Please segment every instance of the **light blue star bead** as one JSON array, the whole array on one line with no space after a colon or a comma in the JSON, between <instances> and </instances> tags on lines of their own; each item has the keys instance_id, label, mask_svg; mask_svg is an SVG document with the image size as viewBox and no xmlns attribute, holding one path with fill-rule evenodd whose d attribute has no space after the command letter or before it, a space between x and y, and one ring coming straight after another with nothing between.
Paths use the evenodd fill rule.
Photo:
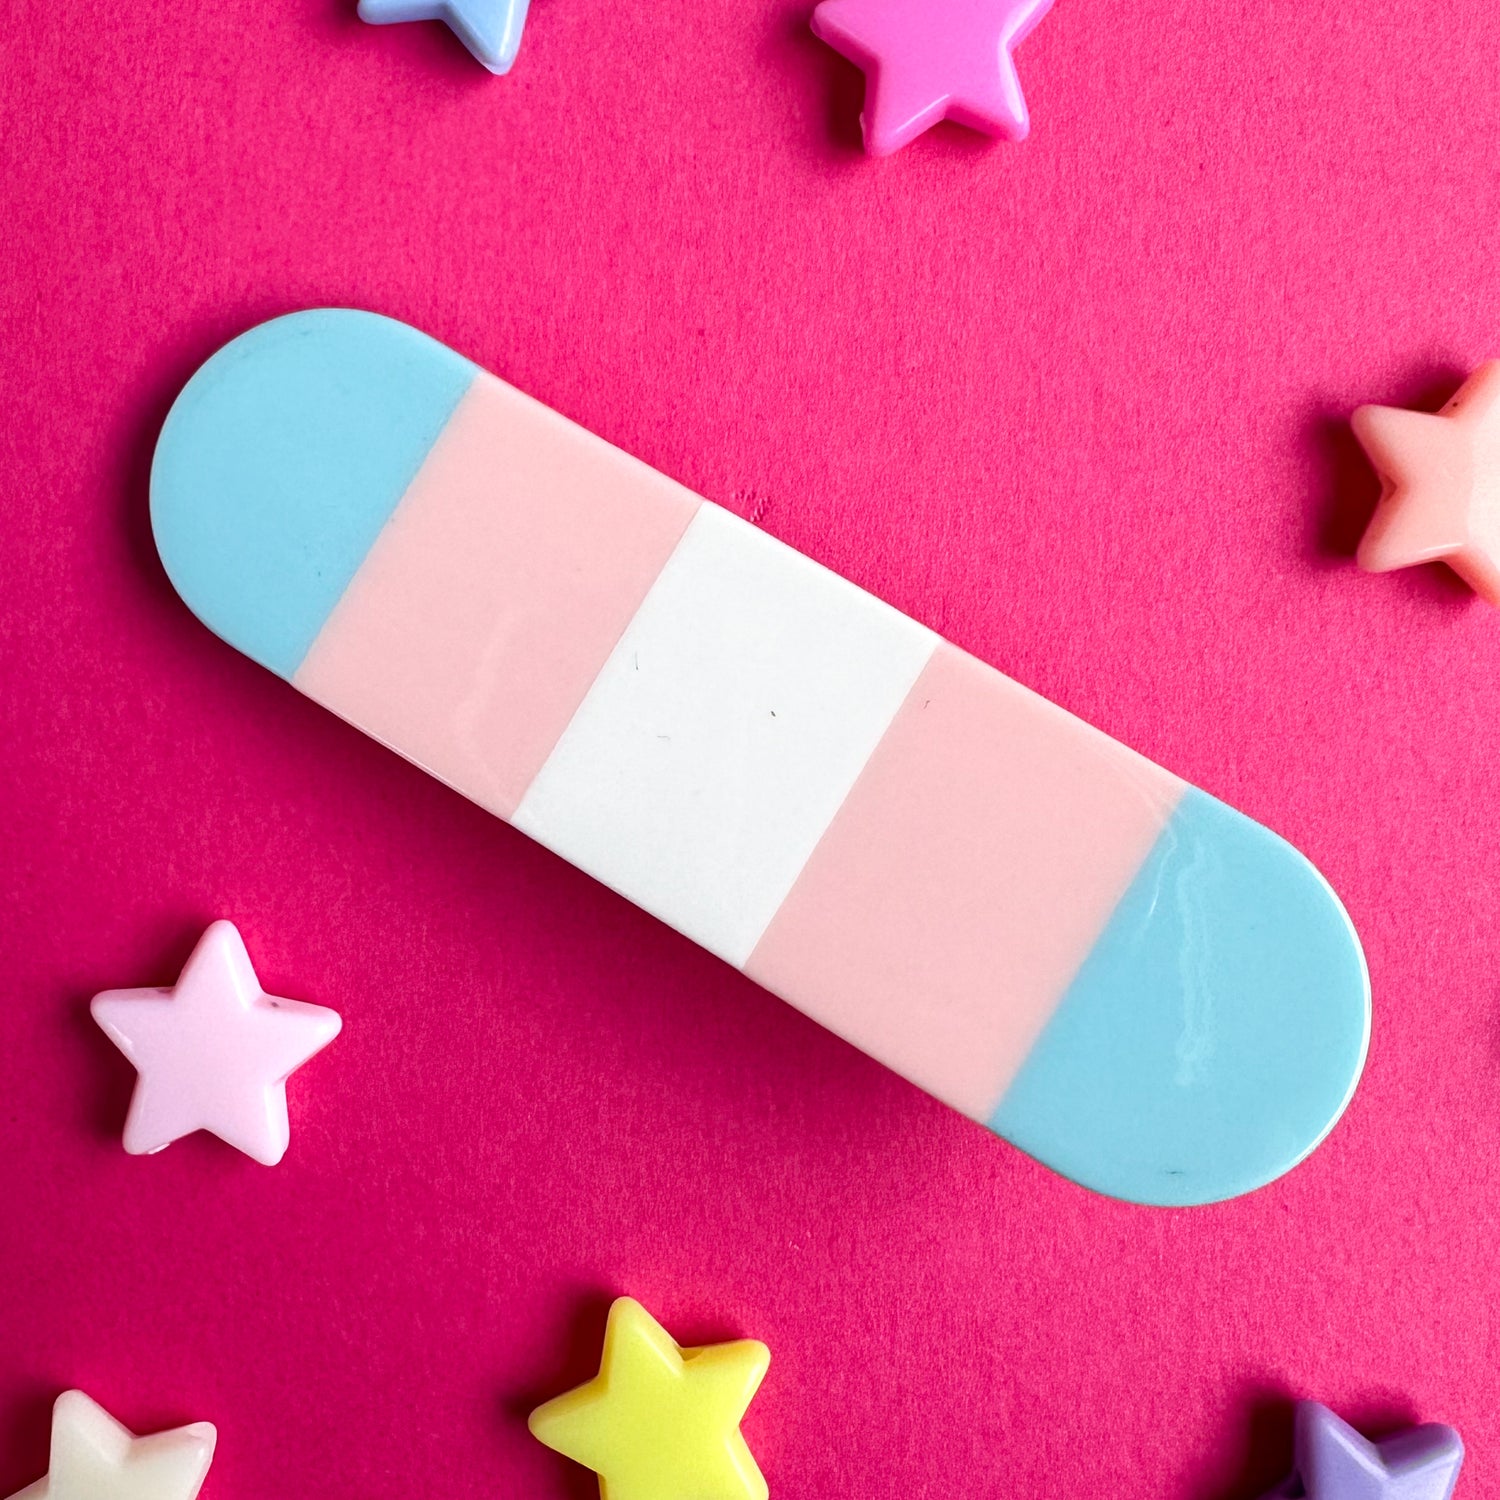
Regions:
<instances>
[{"instance_id":1,"label":"light blue star bead","mask_svg":"<svg viewBox=\"0 0 1500 1500\"><path fill-rule=\"evenodd\" d=\"M504 75L513 64L520 42L529 0L359 0L358 13L361 19L371 24L387 24L427 20L442 20L457 35L474 57L493 73Z\"/></svg>"}]
</instances>

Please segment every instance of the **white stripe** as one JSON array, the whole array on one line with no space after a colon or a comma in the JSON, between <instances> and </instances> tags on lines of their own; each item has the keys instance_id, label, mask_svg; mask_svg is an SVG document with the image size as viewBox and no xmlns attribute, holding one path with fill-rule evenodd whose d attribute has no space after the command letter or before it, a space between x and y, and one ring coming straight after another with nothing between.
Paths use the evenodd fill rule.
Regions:
<instances>
[{"instance_id":1,"label":"white stripe","mask_svg":"<svg viewBox=\"0 0 1500 1500\"><path fill-rule=\"evenodd\" d=\"M744 964L937 644L933 632L721 508L705 502L695 516L563 735L522 799L514 825L731 963Z\"/></svg>"}]
</instances>

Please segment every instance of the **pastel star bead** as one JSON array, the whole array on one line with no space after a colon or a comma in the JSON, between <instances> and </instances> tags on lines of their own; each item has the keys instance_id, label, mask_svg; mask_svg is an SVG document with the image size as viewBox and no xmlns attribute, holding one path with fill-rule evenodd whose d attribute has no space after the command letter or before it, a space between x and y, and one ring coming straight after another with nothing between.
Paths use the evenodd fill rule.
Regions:
<instances>
[{"instance_id":1,"label":"pastel star bead","mask_svg":"<svg viewBox=\"0 0 1500 1500\"><path fill-rule=\"evenodd\" d=\"M1447 1500L1454 1490L1464 1451L1458 1432L1446 1425L1428 1424L1409 1429L1376 1443L1367 1440L1324 1405L1305 1400L1297 1405L1295 1416L1295 1468L1288 1480L1268 1493L1263 1500Z\"/></svg>"},{"instance_id":2,"label":"pastel star bead","mask_svg":"<svg viewBox=\"0 0 1500 1500\"><path fill-rule=\"evenodd\" d=\"M174 987L107 991L94 997L90 1008L94 1018L139 1074L124 1129L124 1147L130 1154L149 1154L196 1130L207 1130L261 1163L274 1166L283 1158L289 1142L285 1079L338 1035L342 1018L332 1009L266 994L260 987L240 934L231 922L217 920L203 934Z\"/></svg>"},{"instance_id":3,"label":"pastel star bead","mask_svg":"<svg viewBox=\"0 0 1500 1500\"><path fill-rule=\"evenodd\" d=\"M766 1500L768 1489L738 1426L769 1365L769 1350L753 1339L682 1350L638 1301L621 1297L609 1312L600 1372L596 1378L538 1408L530 1415L529 1429L542 1443L598 1473L603 1500Z\"/></svg>"},{"instance_id":4,"label":"pastel star bead","mask_svg":"<svg viewBox=\"0 0 1500 1500\"><path fill-rule=\"evenodd\" d=\"M216 1428L207 1422L138 1438L84 1393L74 1389L59 1396L53 1409L48 1475L14 1495L10 1500L196 1500L208 1471L216 1443Z\"/></svg>"},{"instance_id":5,"label":"pastel star bead","mask_svg":"<svg viewBox=\"0 0 1500 1500\"><path fill-rule=\"evenodd\" d=\"M1052 0L821 0L810 21L815 34L867 74L865 109L861 117L866 149L873 156L889 155L944 118L991 135L1019 142L1029 133L1029 114L1011 53L1049 10Z\"/></svg>"},{"instance_id":6,"label":"pastel star bead","mask_svg":"<svg viewBox=\"0 0 1500 1500\"><path fill-rule=\"evenodd\" d=\"M509 71L517 55L528 6L528 0L359 0L358 13L362 20L376 25L434 20L444 22L459 38L472 55L492 73L502 75Z\"/></svg>"},{"instance_id":7,"label":"pastel star bead","mask_svg":"<svg viewBox=\"0 0 1500 1500\"><path fill-rule=\"evenodd\" d=\"M1357 561L1366 571L1383 572L1433 560L1447 563L1487 602L1500 606L1500 360L1482 365L1437 415L1372 405L1357 409L1351 426L1383 483L1383 495L1358 549Z\"/></svg>"}]
</instances>

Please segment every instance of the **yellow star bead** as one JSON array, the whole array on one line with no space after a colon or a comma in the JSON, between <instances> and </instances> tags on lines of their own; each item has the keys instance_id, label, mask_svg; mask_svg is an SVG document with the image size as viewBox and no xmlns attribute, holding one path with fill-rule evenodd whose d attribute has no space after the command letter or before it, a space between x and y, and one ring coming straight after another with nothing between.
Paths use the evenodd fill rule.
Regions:
<instances>
[{"instance_id":1,"label":"yellow star bead","mask_svg":"<svg viewBox=\"0 0 1500 1500\"><path fill-rule=\"evenodd\" d=\"M533 1411L529 1430L545 1445L599 1473L602 1500L766 1500L768 1488L738 1428L739 1424L769 1365L769 1349L759 1341L747 1340L682 1350L639 1302L621 1297L609 1311L599 1376Z\"/></svg>"}]
</instances>

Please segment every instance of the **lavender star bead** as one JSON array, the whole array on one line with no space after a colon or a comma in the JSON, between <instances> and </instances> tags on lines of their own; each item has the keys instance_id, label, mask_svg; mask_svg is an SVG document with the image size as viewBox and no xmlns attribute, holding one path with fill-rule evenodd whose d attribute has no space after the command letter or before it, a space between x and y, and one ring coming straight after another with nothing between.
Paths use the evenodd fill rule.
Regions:
<instances>
[{"instance_id":1,"label":"lavender star bead","mask_svg":"<svg viewBox=\"0 0 1500 1500\"><path fill-rule=\"evenodd\" d=\"M1450 1500L1463 1458L1463 1443L1454 1428L1440 1424L1420 1425L1377 1443L1367 1440L1321 1403L1306 1401L1297 1404L1295 1416L1295 1463L1292 1475L1262 1500Z\"/></svg>"}]
</instances>

